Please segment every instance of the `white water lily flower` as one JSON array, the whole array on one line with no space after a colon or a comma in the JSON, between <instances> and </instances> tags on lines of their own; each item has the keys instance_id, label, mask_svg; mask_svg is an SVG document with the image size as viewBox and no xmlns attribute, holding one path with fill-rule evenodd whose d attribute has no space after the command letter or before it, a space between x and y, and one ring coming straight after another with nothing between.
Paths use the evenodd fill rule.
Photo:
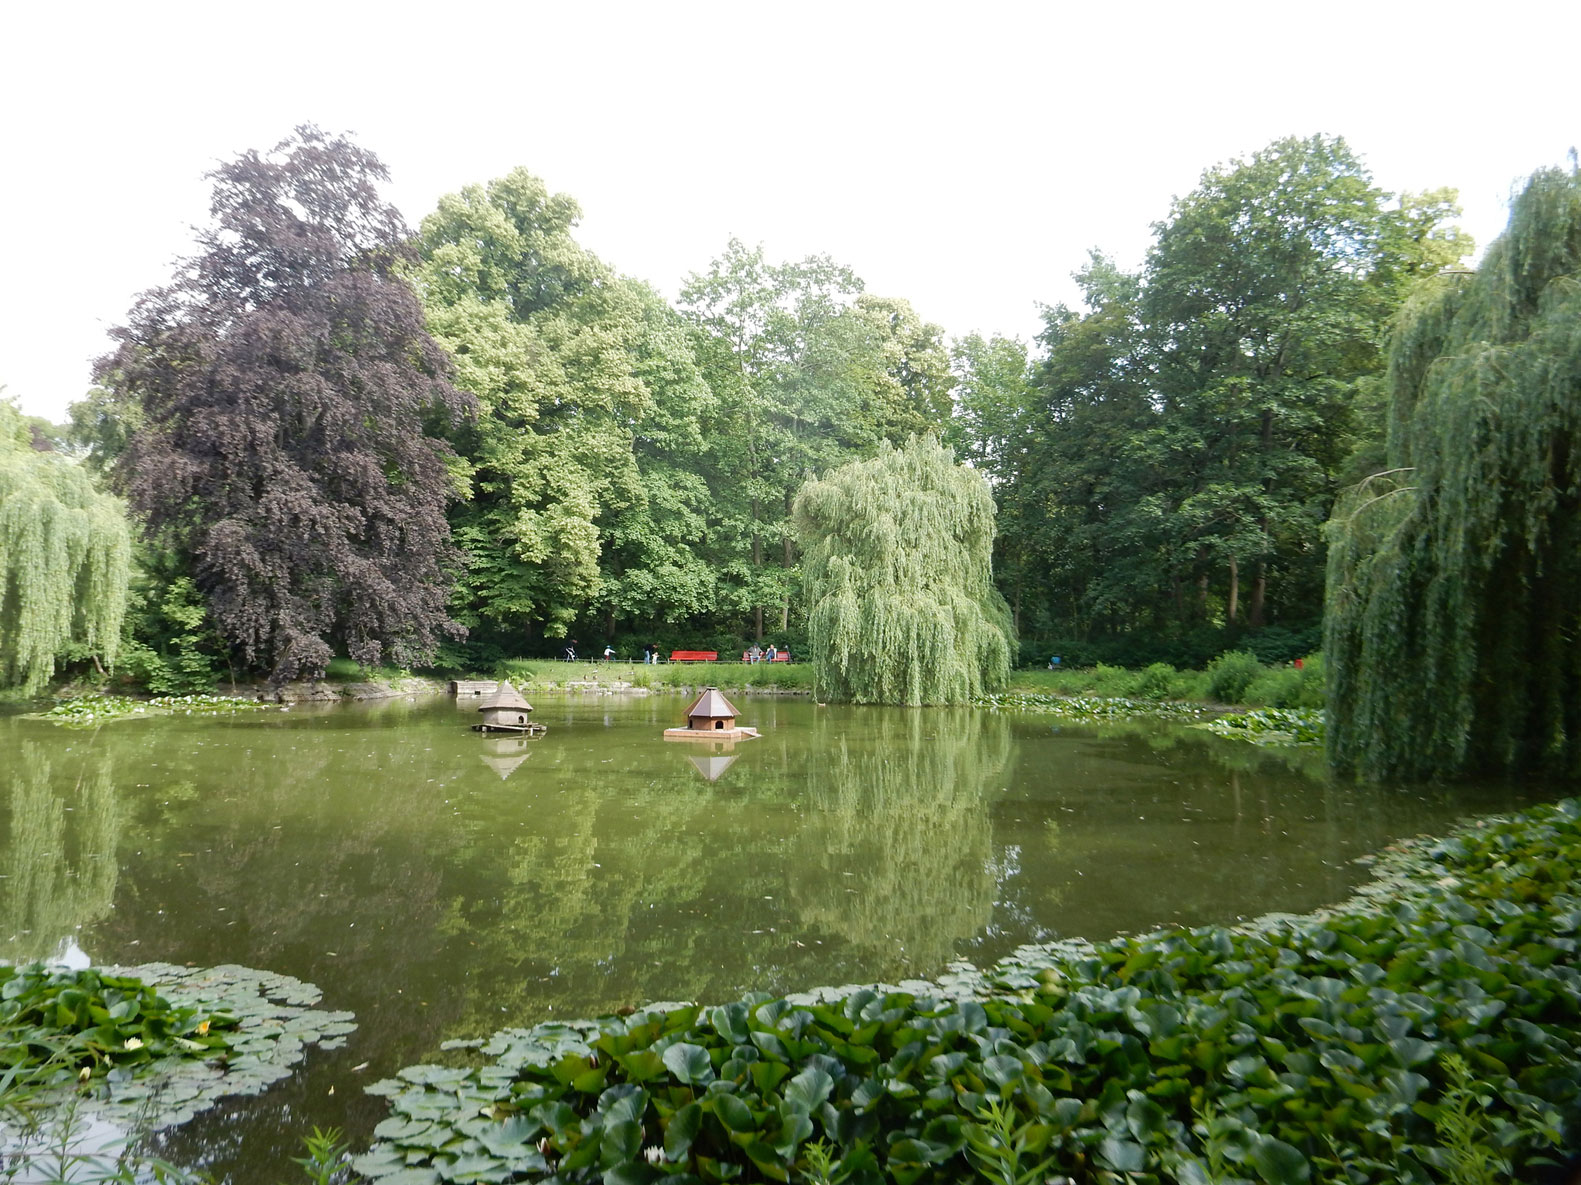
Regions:
<instances>
[{"instance_id":1,"label":"white water lily flower","mask_svg":"<svg viewBox=\"0 0 1581 1185\"><path fill-rule=\"evenodd\" d=\"M664 1149L659 1146L649 1146L643 1149L643 1155L649 1164L659 1164L665 1160L665 1156Z\"/></svg>"},{"instance_id":2,"label":"white water lily flower","mask_svg":"<svg viewBox=\"0 0 1581 1185\"><path fill-rule=\"evenodd\" d=\"M135 1050L143 1047L144 1043L140 1038L134 1037L129 1037L124 1043L124 1048L128 1050Z\"/></svg>"}]
</instances>

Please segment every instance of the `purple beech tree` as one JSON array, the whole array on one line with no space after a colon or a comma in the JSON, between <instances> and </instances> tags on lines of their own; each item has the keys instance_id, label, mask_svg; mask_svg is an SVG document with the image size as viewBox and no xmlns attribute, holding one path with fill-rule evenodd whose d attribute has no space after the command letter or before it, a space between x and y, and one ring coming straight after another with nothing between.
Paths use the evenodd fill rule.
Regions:
<instances>
[{"instance_id":1,"label":"purple beech tree","mask_svg":"<svg viewBox=\"0 0 1581 1185\"><path fill-rule=\"evenodd\" d=\"M214 625L251 667L267 668L273 682L319 675L338 648L362 664L422 662L443 635L462 632L445 610L458 558L443 511L453 493L451 449L435 434L473 410L473 398L451 385L449 357L426 333L421 306L398 272L407 256L408 230L377 190L389 174L373 153L306 125L266 154L249 152L213 171L212 225L199 233L200 252L179 265L171 285L143 293L116 337L121 345L97 364L96 379L139 410L138 425L114 475L154 542L184 560L206 600Z\"/></svg>"}]
</instances>

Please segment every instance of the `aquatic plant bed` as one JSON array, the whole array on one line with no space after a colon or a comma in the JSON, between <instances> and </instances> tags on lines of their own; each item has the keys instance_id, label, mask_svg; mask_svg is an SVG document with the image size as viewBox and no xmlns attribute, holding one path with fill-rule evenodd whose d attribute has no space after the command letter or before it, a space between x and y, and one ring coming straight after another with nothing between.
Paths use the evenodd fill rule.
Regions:
<instances>
[{"instance_id":1,"label":"aquatic plant bed","mask_svg":"<svg viewBox=\"0 0 1581 1185\"><path fill-rule=\"evenodd\" d=\"M110 696L77 698L61 702L43 714L42 718L62 725L95 726L113 720L129 717L182 714L191 715L205 715L271 708L278 709L279 705L242 697L193 694L180 696L163 696L146 699Z\"/></svg>"},{"instance_id":2,"label":"aquatic plant bed","mask_svg":"<svg viewBox=\"0 0 1581 1185\"><path fill-rule=\"evenodd\" d=\"M1045 714L1073 720L1098 722L1142 718L1187 722L1204 721L1215 713L1206 705L1175 701L1140 700L1117 697L1082 696L1064 696L1042 693L1010 692L977 697L973 703L995 710Z\"/></svg>"},{"instance_id":3,"label":"aquatic plant bed","mask_svg":"<svg viewBox=\"0 0 1581 1185\"><path fill-rule=\"evenodd\" d=\"M982 1176L995 1181L1348 1183L1512 1180L1576 1140L1559 1121L1581 1101L1581 904L1572 878L1581 856L1581 803L1570 800L1386 853L1375 881L1344 906L1305 918L1271 917L1248 929L1208 928L1022 950L985 973L979 1000L871 988L817 1004L751 995L721 1007L655 1006L626 1017L501 1032L480 1047L481 1066L413 1066L374 1087L393 1107L356 1169L389 1185L446 1181L641 1182L667 1181L955 1182Z\"/></svg>"},{"instance_id":4,"label":"aquatic plant bed","mask_svg":"<svg viewBox=\"0 0 1581 1185\"><path fill-rule=\"evenodd\" d=\"M1262 745L1321 746L1324 742L1325 718L1322 710L1266 708L1222 716L1195 726L1218 735Z\"/></svg>"},{"instance_id":5,"label":"aquatic plant bed","mask_svg":"<svg viewBox=\"0 0 1581 1185\"><path fill-rule=\"evenodd\" d=\"M82 1126L101 1118L124 1132L148 1132L183 1123L225 1096L256 1094L289 1074L311 1044L327 1050L338 1047L355 1027L351 1013L315 1009L321 997L316 987L290 977L233 966L191 968L157 963L76 971L0 965L0 1142L9 1156L48 1155L63 1123Z\"/></svg>"}]
</instances>

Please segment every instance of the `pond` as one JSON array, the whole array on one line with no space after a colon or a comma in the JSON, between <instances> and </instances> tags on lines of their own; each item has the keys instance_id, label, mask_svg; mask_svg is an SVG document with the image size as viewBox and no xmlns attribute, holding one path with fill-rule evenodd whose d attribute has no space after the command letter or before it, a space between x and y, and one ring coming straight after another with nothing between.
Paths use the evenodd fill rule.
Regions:
<instances>
[{"instance_id":1,"label":"pond","mask_svg":"<svg viewBox=\"0 0 1581 1185\"><path fill-rule=\"evenodd\" d=\"M290 1082L168 1135L165 1154L245 1185L292 1179L300 1136L314 1124L344 1126L362 1146L385 1108L360 1087L407 1064L437 1058L442 1040L661 1000L725 1000L751 988L782 993L827 984L933 976L957 957L985 964L1025 942L1307 910L1343 897L1366 873L1352 861L1402 835L1444 831L1458 818L1554 796L1535 786L1412 790L1366 789L1326 782L1312 753L1270 751L1165 724L1088 727L984 711L823 708L803 699L738 699L742 720L765 735L732 745L661 740L684 704L674 697L538 698L543 739L473 734L474 704L434 698L220 717L127 720L78 732L12 716L0 722L0 958L18 962L72 949L100 963L242 964L307 979L323 988L325 1007L355 1011L360 1027L341 1051L316 1054Z\"/></svg>"}]
</instances>

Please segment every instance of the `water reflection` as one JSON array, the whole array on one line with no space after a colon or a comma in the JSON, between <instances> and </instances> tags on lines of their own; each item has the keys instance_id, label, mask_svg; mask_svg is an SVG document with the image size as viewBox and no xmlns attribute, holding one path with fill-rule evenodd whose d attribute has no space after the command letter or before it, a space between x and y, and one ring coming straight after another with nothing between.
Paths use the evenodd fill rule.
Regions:
<instances>
[{"instance_id":1,"label":"water reflection","mask_svg":"<svg viewBox=\"0 0 1581 1185\"><path fill-rule=\"evenodd\" d=\"M434 1056L442 1039L655 1000L730 998L751 987L780 992L822 984L932 974L961 952L984 962L1022 942L1057 933L1099 937L1162 922L1221 922L1270 909L1302 910L1343 897L1362 874L1350 860L1403 834L1443 830L1462 814L1509 809L1559 787L1468 786L1427 791L1337 786L1305 768L1313 760L1158 724L1092 729L972 711L819 708L804 701L737 701L762 738L717 749L663 742L675 698L539 701L551 732L541 740L471 733L476 710L437 700L202 718L125 720L88 735L0 716L0 875L0 958L46 957L71 938L99 961L239 962L317 982L331 1007L354 1009L363 1027L341 1051L247 1106L249 1118L171 1136L181 1158L260 1185L289 1176L303 1124L339 1125L364 1136L384 1112L359 1089L370 1078Z\"/></svg>"},{"instance_id":2,"label":"water reflection","mask_svg":"<svg viewBox=\"0 0 1581 1185\"><path fill-rule=\"evenodd\" d=\"M738 755L731 754L727 755L701 756L689 756L687 760L709 783L718 781L736 760Z\"/></svg>"},{"instance_id":3,"label":"water reflection","mask_svg":"<svg viewBox=\"0 0 1581 1185\"><path fill-rule=\"evenodd\" d=\"M503 782L529 757L531 740L524 736L502 735L487 735L478 742L482 750L480 756L485 765L495 772Z\"/></svg>"},{"instance_id":4,"label":"water reflection","mask_svg":"<svg viewBox=\"0 0 1581 1185\"><path fill-rule=\"evenodd\" d=\"M13 748L4 826L0 829L0 957L13 963L45 959L68 961L79 955L76 934L85 926L105 918L113 908L118 872L115 852L123 823L108 751L90 744L73 746L51 760L42 744L26 741Z\"/></svg>"}]
</instances>

